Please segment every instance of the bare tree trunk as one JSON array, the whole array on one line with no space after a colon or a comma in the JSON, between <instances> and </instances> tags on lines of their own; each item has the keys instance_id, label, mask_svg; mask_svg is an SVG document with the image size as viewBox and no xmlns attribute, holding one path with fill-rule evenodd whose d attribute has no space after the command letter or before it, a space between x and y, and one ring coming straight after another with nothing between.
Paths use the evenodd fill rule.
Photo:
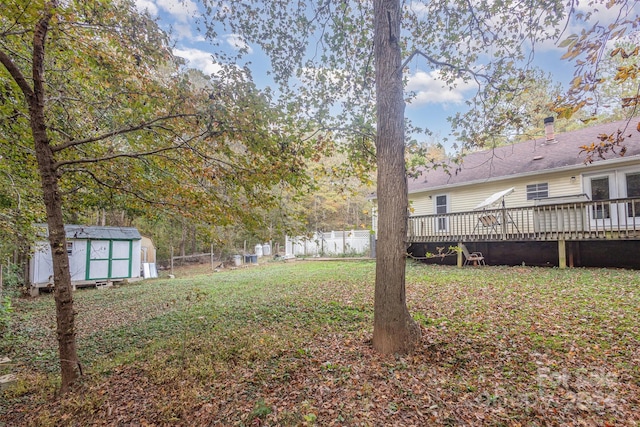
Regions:
<instances>
[{"instance_id":1,"label":"bare tree trunk","mask_svg":"<svg viewBox=\"0 0 640 427\"><path fill-rule=\"evenodd\" d=\"M378 236L375 293L373 347L383 354L411 352L420 338L420 329L410 315L406 306L405 279L405 265L408 201L404 153L404 107L400 39L400 24L402 13L399 0L374 0L374 36L376 77L377 133L376 141L378 174L377 185L378 215Z\"/></svg>"},{"instance_id":2,"label":"bare tree trunk","mask_svg":"<svg viewBox=\"0 0 640 427\"><path fill-rule=\"evenodd\" d=\"M54 295L56 306L57 332L61 370L61 393L66 393L81 373L78 360L76 347L75 324L71 279L62 211L62 202L58 186L58 176L56 171L54 154L47 134L45 116L45 99L44 68L45 46L48 24L52 16L52 10L58 4L54 1L48 4L45 14L36 27L34 35L33 68L33 92L24 90L29 106L31 128L33 136L47 216L47 220L52 257L55 291Z\"/></svg>"},{"instance_id":3,"label":"bare tree trunk","mask_svg":"<svg viewBox=\"0 0 640 427\"><path fill-rule=\"evenodd\" d=\"M75 329L75 314L73 303L71 280L62 212L62 208L56 175L52 169L53 157L47 142L43 142L40 138L36 138L36 149L46 209L53 268L57 326L57 335L61 368L61 393L66 393L79 375L80 369L77 355Z\"/></svg>"},{"instance_id":4,"label":"bare tree trunk","mask_svg":"<svg viewBox=\"0 0 640 427\"><path fill-rule=\"evenodd\" d=\"M181 223L181 237L179 249L180 253L180 256L184 257L186 254L186 248L187 230L187 226L184 219L183 219Z\"/></svg>"},{"instance_id":5,"label":"bare tree trunk","mask_svg":"<svg viewBox=\"0 0 640 427\"><path fill-rule=\"evenodd\" d=\"M191 253L194 254L198 251L197 242L197 230L195 225L190 226L191 243Z\"/></svg>"}]
</instances>

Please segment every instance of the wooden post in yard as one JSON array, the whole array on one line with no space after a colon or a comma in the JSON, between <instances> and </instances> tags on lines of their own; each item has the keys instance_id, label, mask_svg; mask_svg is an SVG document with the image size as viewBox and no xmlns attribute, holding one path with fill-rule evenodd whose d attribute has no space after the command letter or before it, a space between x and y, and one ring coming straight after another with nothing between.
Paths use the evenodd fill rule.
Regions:
<instances>
[{"instance_id":1,"label":"wooden post in yard","mask_svg":"<svg viewBox=\"0 0 640 427\"><path fill-rule=\"evenodd\" d=\"M210 257L211 267L213 271L214 269L214 258L213 249L213 245L211 242L210 249Z\"/></svg>"},{"instance_id":2,"label":"wooden post in yard","mask_svg":"<svg viewBox=\"0 0 640 427\"><path fill-rule=\"evenodd\" d=\"M567 265L566 252L566 241L563 239L558 240L559 263L559 268L562 269L566 269Z\"/></svg>"},{"instance_id":3,"label":"wooden post in yard","mask_svg":"<svg viewBox=\"0 0 640 427\"><path fill-rule=\"evenodd\" d=\"M457 266L458 268L462 268L463 266L463 254L461 248L463 243L462 242L458 242L457 261Z\"/></svg>"},{"instance_id":4,"label":"wooden post in yard","mask_svg":"<svg viewBox=\"0 0 640 427\"><path fill-rule=\"evenodd\" d=\"M171 248L171 256L170 269L171 273L169 274L173 275L174 273L174 249L172 245Z\"/></svg>"}]
</instances>

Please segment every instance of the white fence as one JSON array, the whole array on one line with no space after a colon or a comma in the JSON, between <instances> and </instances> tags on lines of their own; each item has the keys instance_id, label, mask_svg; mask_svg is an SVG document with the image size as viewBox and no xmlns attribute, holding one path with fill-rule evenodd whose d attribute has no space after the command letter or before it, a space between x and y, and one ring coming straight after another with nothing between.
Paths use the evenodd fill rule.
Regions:
<instances>
[{"instance_id":1,"label":"white fence","mask_svg":"<svg viewBox=\"0 0 640 427\"><path fill-rule=\"evenodd\" d=\"M317 256L334 255L369 255L371 236L370 230L348 230L346 231L316 232L310 237L304 236L290 237L286 236L286 254L291 255Z\"/></svg>"}]
</instances>

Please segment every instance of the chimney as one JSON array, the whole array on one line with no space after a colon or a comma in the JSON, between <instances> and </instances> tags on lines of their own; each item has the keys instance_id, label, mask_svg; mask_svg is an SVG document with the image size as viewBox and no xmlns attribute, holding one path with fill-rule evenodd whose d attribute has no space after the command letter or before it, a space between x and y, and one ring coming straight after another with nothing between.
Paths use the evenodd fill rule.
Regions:
<instances>
[{"instance_id":1,"label":"chimney","mask_svg":"<svg viewBox=\"0 0 640 427\"><path fill-rule=\"evenodd\" d=\"M555 138L554 123L554 118L552 117L548 117L544 119L545 135L545 139L548 143L552 142L556 142Z\"/></svg>"}]
</instances>

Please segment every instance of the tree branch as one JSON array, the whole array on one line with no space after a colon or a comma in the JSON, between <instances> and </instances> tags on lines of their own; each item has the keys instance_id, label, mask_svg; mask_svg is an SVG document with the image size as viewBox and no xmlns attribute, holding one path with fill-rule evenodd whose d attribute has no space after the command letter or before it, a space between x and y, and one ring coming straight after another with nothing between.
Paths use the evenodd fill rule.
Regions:
<instances>
[{"instance_id":1,"label":"tree branch","mask_svg":"<svg viewBox=\"0 0 640 427\"><path fill-rule=\"evenodd\" d=\"M182 205L170 203L166 201L159 201L147 198L139 194L139 192L129 190L121 186L117 186L111 185L105 182L100 179L92 172L88 170L84 169L79 169L74 172L78 173L82 173L86 174L92 178L97 184L105 188L112 190L119 191L132 196L143 202L148 204L152 206L155 205L159 206L176 208L181 209Z\"/></svg>"},{"instance_id":2,"label":"tree branch","mask_svg":"<svg viewBox=\"0 0 640 427\"><path fill-rule=\"evenodd\" d=\"M34 94L33 90L24 76L21 72L19 68L15 65L11 59L4 51L0 49L0 63L2 63L14 80L18 85L27 99L31 99Z\"/></svg>"},{"instance_id":3,"label":"tree branch","mask_svg":"<svg viewBox=\"0 0 640 427\"><path fill-rule=\"evenodd\" d=\"M411 54L402 64L398 69L397 72L401 73L402 71L407 65L415 56L419 55L428 60L431 64L446 68L449 68L454 70L461 74L463 72L467 73L471 75L476 79L481 78L489 82L491 81L491 77L485 74L478 73L468 68L464 67L458 67L452 64L446 62L440 61L428 55L420 50L416 49Z\"/></svg>"},{"instance_id":4,"label":"tree branch","mask_svg":"<svg viewBox=\"0 0 640 427\"><path fill-rule=\"evenodd\" d=\"M79 140L74 140L53 146L52 150L54 153L73 147L103 140L119 135L125 134L141 130L149 127L156 123L178 118L193 117L198 116L195 114L185 114L177 114L159 117L149 121L140 123L136 125L117 129L107 133Z\"/></svg>"},{"instance_id":5,"label":"tree branch","mask_svg":"<svg viewBox=\"0 0 640 427\"><path fill-rule=\"evenodd\" d=\"M112 160L120 158L140 158L178 149L183 148L188 148L185 142L171 146L158 148L153 150L131 153L121 153L100 157L60 161L55 163L54 168L56 170L63 166L72 165L83 164L98 163L104 161Z\"/></svg>"},{"instance_id":6,"label":"tree branch","mask_svg":"<svg viewBox=\"0 0 640 427\"><path fill-rule=\"evenodd\" d=\"M49 27L49 23L53 16L53 10L58 7L58 0L52 0L46 3L45 7L44 16L38 22L35 28L33 42L33 60L32 67L33 89L32 95L36 97L42 96L44 98L45 90L44 83L45 63L45 47L46 39ZM34 100L44 108L44 99Z\"/></svg>"}]
</instances>

